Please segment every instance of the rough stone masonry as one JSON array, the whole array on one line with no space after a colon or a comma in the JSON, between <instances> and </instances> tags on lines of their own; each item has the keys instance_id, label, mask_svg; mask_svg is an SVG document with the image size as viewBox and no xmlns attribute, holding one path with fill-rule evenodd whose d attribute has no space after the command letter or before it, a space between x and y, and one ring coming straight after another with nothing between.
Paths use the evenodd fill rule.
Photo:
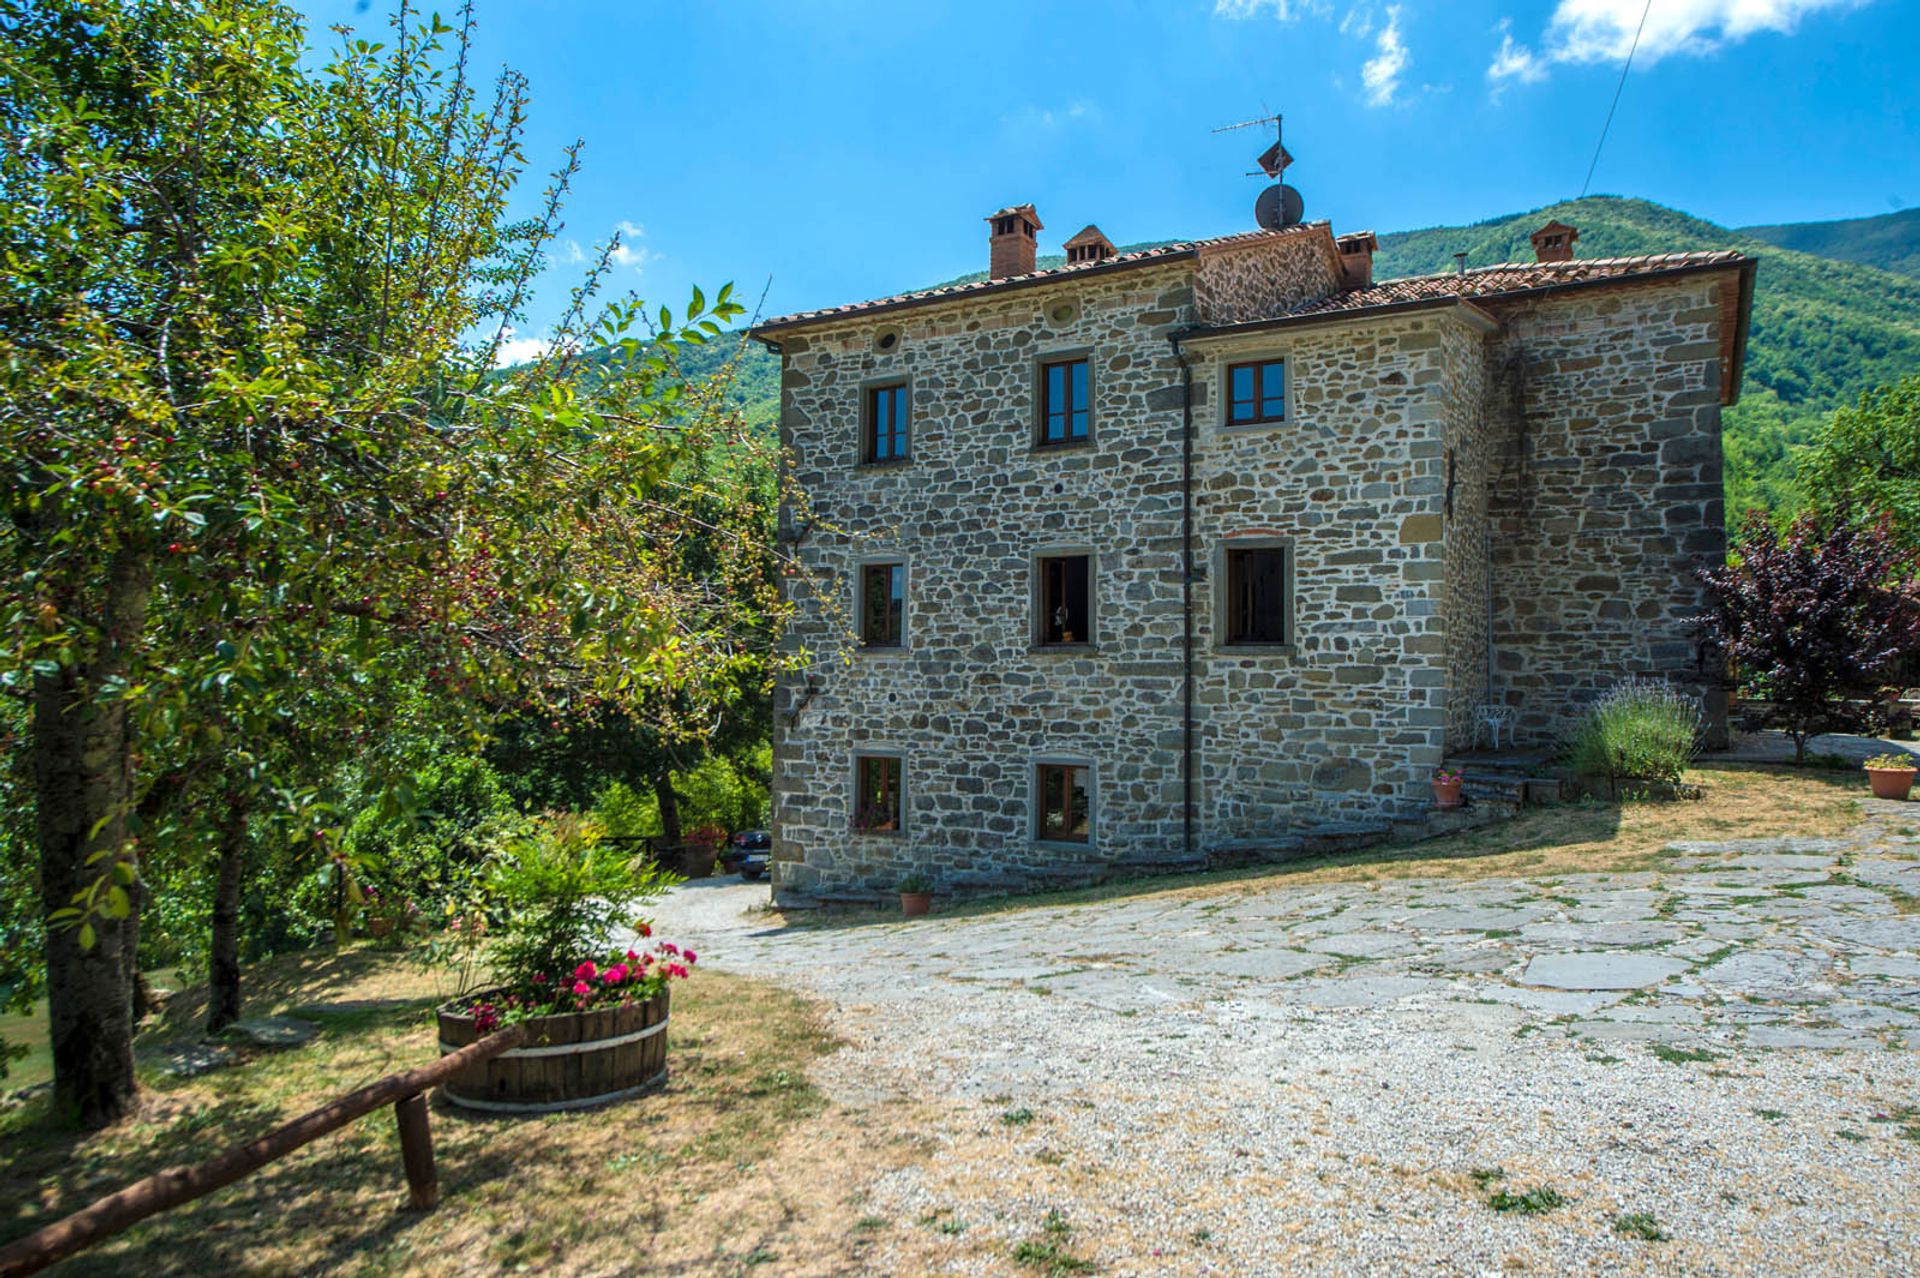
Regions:
<instances>
[{"instance_id":1,"label":"rough stone masonry","mask_svg":"<svg viewBox=\"0 0 1920 1278\"><path fill-rule=\"evenodd\" d=\"M1319 222L1031 270L1037 214L994 221L1029 239L996 256L1024 273L781 318L754 330L782 355L781 433L795 484L781 518L799 616L787 639L807 656L775 698L774 888L783 903L888 890L910 870L949 890L1035 887L1102 867L1189 864L1219 846L1337 820L1404 818L1427 809L1433 769L1473 740L1480 706L1513 706L1523 741L1550 741L1588 701L1628 674L1703 683L1704 661L1689 622L1703 604L1696 572L1724 555L1719 414L1738 386L1754 263L1732 252L1522 263L1373 284L1370 236L1341 238ZM1284 608L1282 641L1234 643L1229 555L1252 548L1279 554L1287 580L1259 606ZM1085 556L1090 633L1045 644L1043 559ZM1086 438L1045 443L1043 364L1086 360ZM861 641L861 567L901 565L905 609L897 647ZM1281 419L1230 425L1227 370L1253 364L1285 390ZM1082 838L1050 838L1042 817L1047 767L1067 767L1084 793ZM904 454L868 461L874 389L904 388ZM860 759L896 760L898 820L874 822L860 808Z\"/></svg>"}]
</instances>

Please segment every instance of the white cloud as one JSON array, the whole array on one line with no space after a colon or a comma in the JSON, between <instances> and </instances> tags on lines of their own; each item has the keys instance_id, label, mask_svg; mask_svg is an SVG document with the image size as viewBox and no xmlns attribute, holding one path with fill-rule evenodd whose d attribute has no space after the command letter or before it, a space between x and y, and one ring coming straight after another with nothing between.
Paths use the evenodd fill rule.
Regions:
<instances>
[{"instance_id":1,"label":"white cloud","mask_svg":"<svg viewBox=\"0 0 1920 1278\"><path fill-rule=\"evenodd\" d=\"M578 264L586 261L586 255L578 240L568 239L566 243L564 257L564 261L569 264Z\"/></svg>"},{"instance_id":2,"label":"white cloud","mask_svg":"<svg viewBox=\"0 0 1920 1278\"><path fill-rule=\"evenodd\" d=\"M1251 18L1266 14L1279 21L1291 21L1303 15L1326 16L1330 11L1330 0L1216 0L1214 11L1216 16L1239 20Z\"/></svg>"},{"instance_id":3,"label":"white cloud","mask_svg":"<svg viewBox=\"0 0 1920 1278\"><path fill-rule=\"evenodd\" d=\"M1503 19L1496 28L1501 34L1503 43L1486 71L1491 93L1496 102L1508 82L1534 83L1546 78L1547 70L1541 59L1528 48L1514 41L1509 20Z\"/></svg>"},{"instance_id":4,"label":"white cloud","mask_svg":"<svg viewBox=\"0 0 1920 1278\"><path fill-rule=\"evenodd\" d=\"M1026 130L1059 128L1075 122L1098 120L1099 114L1097 106L1087 99L1076 99L1063 107L1051 108L1029 105L1000 117L1002 126Z\"/></svg>"},{"instance_id":5,"label":"white cloud","mask_svg":"<svg viewBox=\"0 0 1920 1278\"><path fill-rule=\"evenodd\" d=\"M1498 25L1503 41L1486 73L1495 93L1508 82L1531 83L1544 78L1550 64L1620 62L1633 50L1636 63L1650 64L1669 56L1700 56L1763 32L1791 34L1804 17L1823 10L1858 8L1872 0L1656 0L1649 10L1646 0L1560 0L1539 42L1539 53L1513 41L1507 21ZM1645 24L1636 50L1633 39L1645 15Z\"/></svg>"},{"instance_id":6,"label":"white cloud","mask_svg":"<svg viewBox=\"0 0 1920 1278\"><path fill-rule=\"evenodd\" d=\"M1372 8L1355 5L1343 15L1338 27L1339 34L1357 39L1365 39L1373 32L1374 14Z\"/></svg>"},{"instance_id":7,"label":"white cloud","mask_svg":"<svg viewBox=\"0 0 1920 1278\"><path fill-rule=\"evenodd\" d=\"M1368 105L1377 107L1389 105L1394 101L1403 74L1413 61L1401 38L1398 26L1399 6L1391 6L1386 10L1387 22L1377 35L1375 56L1367 60L1362 69L1362 80Z\"/></svg>"},{"instance_id":8,"label":"white cloud","mask_svg":"<svg viewBox=\"0 0 1920 1278\"><path fill-rule=\"evenodd\" d=\"M631 268L636 275L642 274L647 265L660 259L661 255L637 243L647 235L644 226L624 219L617 224L620 235L620 241L610 255L610 260L617 266Z\"/></svg>"},{"instance_id":9,"label":"white cloud","mask_svg":"<svg viewBox=\"0 0 1920 1278\"><path fill-rule=\"evenodd\" d=\"M516 329L510 326L504 330L503 337L495 354L495 367L505 367L530 362L545 354L553 346L550 339L538 337L520 337Z\"/></svg>"}]
</instances>

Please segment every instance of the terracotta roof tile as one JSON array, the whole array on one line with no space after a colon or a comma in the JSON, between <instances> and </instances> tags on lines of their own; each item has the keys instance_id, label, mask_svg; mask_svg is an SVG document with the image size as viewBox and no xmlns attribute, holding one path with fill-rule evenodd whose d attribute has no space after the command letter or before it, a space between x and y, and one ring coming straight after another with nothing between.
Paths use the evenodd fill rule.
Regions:
<instances>
[{"instance_id":1,"label":"terracotta roof tile","mask_svg":"<svg viewBox=\"0 0 1920 1278\"><path fill-rule=\"evenodd\" d=\"M856 317L872 312L999 291L1014 286L1040 283L1090 273L1097 274L1158 261L1171 260L1205 251L1283 238L1308 230L1326 230L1326 222L1310 222L1276 230L1258 230L1200 240L1179 242L1115 255L1099 260L1071 264L1000 279L976 280L845 305L798 312L771 319L754 326L757 333L825 320Z\"/></svg>"},{"instance_id":2,"label":"terracotta roof tile","mask_svg":"<svg viewBox=\"0 0 1920 1278\"><path fill-rule=\"evenodd\" d=\"M1737 266L1749 259L1731 249L1602 259L1580 259L1558 262L1513 263L1382 281L1365 288L1338 292L1286 312L1290 316L1340 313L1449 297L1490 298L1577 283L1660 274L1668 271L1718 264Z\"/></svg>"}]
</instances>

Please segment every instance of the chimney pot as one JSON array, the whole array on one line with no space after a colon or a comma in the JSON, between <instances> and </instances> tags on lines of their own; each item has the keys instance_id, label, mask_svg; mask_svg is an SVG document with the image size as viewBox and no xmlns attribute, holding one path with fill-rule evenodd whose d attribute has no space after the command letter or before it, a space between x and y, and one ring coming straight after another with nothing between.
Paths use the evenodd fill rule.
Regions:
<instances>
[{"instance_id":1,"label":"chimney pot","mask_svg":"<svg viewBox=\"0 0 1920 1278\"><path fill-rule=\"evenodd\" d=\"M1117 250L1108 238L1094 225L1089 225L1067 241L1064 246L1068 265L1096 262L1108 259L1114 256Z\"/></svg>"},{"instance_id":2,"label":"chimney pot","mask_svg":"<svg viewBox=\"0 0 1920 1278\"><path fill-rule=\"evenodd\" d=\"M1579 234L1577 228L1552 219L1530 235L1535 252L1537 262L1554 262L1569 261L1573 259L1573 245Z\"/></svg>"},{"instance_id":3,"label":"chimney pot","mask_svg":"<svg viewBox=\"0 0 1920 1278\"><path fill-rule=\"evenodd\" d=\"M1336 239L1336 248L1341 261L1343 287L1349 290L1366 288L1371 286L1373 257L1377 249L1377 237L1370 231L1341 236Z\"/></svg>"},{"instance_id":4,"label":"chimney pot","mask_svg":"<svg viewBox=\"0 0 1920 1278\"><path fill-rule=\"evenodd\" d=\"M986 218L990 225L990 279L997 280L1031 273L1035 270L1037 253L1037 232L1044 227L1031 203L999 209Z\"/></svg>"}]
</instances>

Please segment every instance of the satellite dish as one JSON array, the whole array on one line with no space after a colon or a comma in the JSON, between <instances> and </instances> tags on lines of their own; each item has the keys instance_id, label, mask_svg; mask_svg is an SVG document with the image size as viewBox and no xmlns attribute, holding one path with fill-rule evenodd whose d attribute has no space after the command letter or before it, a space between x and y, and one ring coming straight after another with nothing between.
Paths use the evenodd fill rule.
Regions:
<instances>
[{"instance_id":1,"label":"satellite dish","mask_svg":"<svg viewBox=\"0 0 1920 1278\"><path fill-rule=\"evenodd\" d=\"M1283 183L1276 183L1263 190L1257 200L1255 210L1256 221L1264 229L1275 230L1298 224L1302 220L1304 209L1302 197L1296 189Z\"/></svg>"}]
</instances>

